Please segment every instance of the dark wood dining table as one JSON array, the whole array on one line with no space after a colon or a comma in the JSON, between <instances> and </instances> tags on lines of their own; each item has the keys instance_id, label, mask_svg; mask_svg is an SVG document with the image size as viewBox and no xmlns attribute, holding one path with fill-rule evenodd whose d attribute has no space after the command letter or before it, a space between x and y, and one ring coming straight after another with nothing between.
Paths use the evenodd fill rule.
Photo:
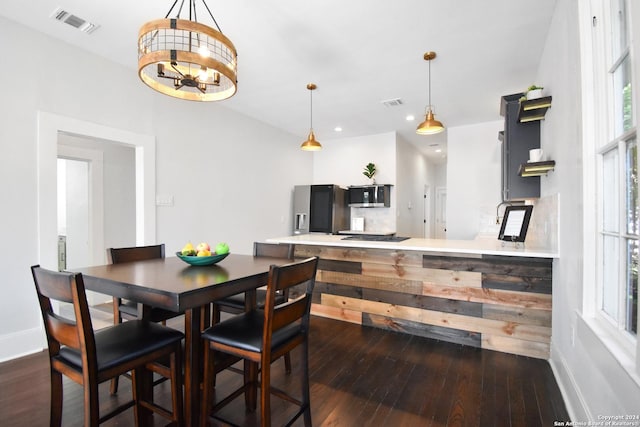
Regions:
<instances>
[{"instance_id":1,"label":"dark wood dining table","mask_svg":"<svg viewBox=\"0 0 640 427\"><path fill-rule=\"evenodd\" d=\"M248 307L255 306L255 289L266 284L270 266L288 263L290 259L231 254L217 264L209 266L191 266L176 257L135 262L87 267L73 270L83 274L85 285L89 290L138 302L146 307L153 306L184 314L185 352L184 359L185 391L185 425L198 425L200 406L200 388L202 368L202 352L201 331L210 324L207 318L209 303L238 293L247 292Z\"/></svg>"}]
</instances>

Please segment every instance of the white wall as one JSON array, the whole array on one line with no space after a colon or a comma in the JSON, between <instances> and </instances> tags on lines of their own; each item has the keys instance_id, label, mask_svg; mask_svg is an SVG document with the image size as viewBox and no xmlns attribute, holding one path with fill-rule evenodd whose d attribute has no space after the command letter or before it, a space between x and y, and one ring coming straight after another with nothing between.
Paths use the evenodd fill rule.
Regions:
<instances>
[{"instance_id":1,"label":"white wall","mask_svg":"<svg viewBox=\"0 0 640 427\"><path fill-rule=\"evenodd\" d=\"M0 246L0 294L11 297L0 298L0 361L38 350L44 345L39 311L29 267L38 263L38 187L37 124L38 110L115 128L156 137L156 154L157 193L175 195L175 207L157 209L157 240L166 243L168 253L178 249L188 240L228 241L233 252L250 253L253 240L288 234L291 228L290 191L294 184L312 181L313 157L298 149L301 136L287 134L224 108L224 104L199 104L172 99L154 92L139 81L136 72L47 37L0 17L0 47L5 62L20 64L21 76L27 84L7 85L3 90L3 108L0 117L0 148L8 155L0 156L0 195L3 207L0 211L0 229L4 244ZM15 69L0 67L0 81L13 81ZM41 62L56 71L55 78L41 71Z\"/></svg>"},{"instance_id":2,"label":"white wall","mask_svg":"<svg viewBox=\"0 0 640 427\"><path fill-rule=\"evenodd\" d=\"M176 100L159 95L154 104L154 126L158 144L157 161L161 169L157 172L158 194L174 196L174 207L158 207L158 240L166 243L168 252L179 249L188 241L227 242L233 252L252 254L252 241L290 234L292 227L291 197L294 185L311 181L314 154L300 150L300 136L288 134L224 108L224 104L180 103L180 109L174 108Z\"/></svg>"},{"instance_id":3,"label":"white wall","mask_svg":"<svg viewBox=\"0 0 640 427\"><path fill-rule=\"evenodd\" d=\"M101 143L104 156L104 227L105 231L104 238L105 248L135 246L136 242L136 220L135 216L136 210L135 167L135 148L107 143Z\"/></svg>"},{"instance_id":4,"label":"white wall","mask_svg":"<svg viewBox=\"0 0 640 427\"><path fill-rule=\"evenodd\" d=\"M583 209L595 209L595 206L583 206L583 170L582 147L581 84L578 0L558 0L535 83L544 86L547 93L553 96L553 104L541 126L541 143L546 156L556 161L555 171L541 178L542 196L559 195L559 258L553 264L553 302L551 362L573 421L598 420L597 416L637 414L640 400L640 387L638 379L634 380L614 357L589 325L583 310L583 295L589 288L584 286L590 279L583 276L583 264L592 262L594 230L588 227L583 229ZM591 31L591 14L587 12L580 19L585 23L586 31ZM636 32L640 27L640 21L636 23Z\"/></svg>"},{"instance_id":5,"label":"white wall","mask_svg":"<svg viewBox=\"0 0 640 427\"><path fill-rule=\"evenodd\" d=\"M314 159L313 184L337 184L343 186L368 184L369 180L362 173L366 165L371 162L376 165L376 182L380 184L396 184L396 136L395 132L348 138L321 140L322 150L313 153Z\"/></svg>"},{"instance_id":6,"label":"white wall","mask_svg":"<svg viewBox=\"0 0 640 427\"><path fill-rule=\"evenodd\" d=\"M504 120L498 121L448 128L447 194L447 239L474 239L479 232L487 228L495 222L495 208L501 201L500 195L501 181L501 149L498 139L498 132L504 128Z\"/></svg>"},{"instance_id":7,"label":"white wall","mask_svg":"<svg viewBox=\"0 0 640 427\"><path fill-rule=\"evenodd\" d=\"M396 136L395 132L388 133L357 137L328 140L324 140L317 136L323 147L321 151L313 153L313 177L312 184L336 184L342 186L369 184L369 180L362 173L368 163L375 163L377 171L375 177L377 184L390 184L394 185L391 190L391 208L351 208L351 216L365 217L365 230L386 231L396 231L396 181L397 177Z\"/></svg>"},{"instance_id":8,"label":"white wall","mask_svg":"<svg viewBox=\"0 0 640 427\"><path fill-rule=\"evenodd\" d=\"M447 162L439 164L434 165L434 175L433 179L436 186L446 187L447 183L447 164L450 158L447 158Z\"/></svg>"}]
</instances>

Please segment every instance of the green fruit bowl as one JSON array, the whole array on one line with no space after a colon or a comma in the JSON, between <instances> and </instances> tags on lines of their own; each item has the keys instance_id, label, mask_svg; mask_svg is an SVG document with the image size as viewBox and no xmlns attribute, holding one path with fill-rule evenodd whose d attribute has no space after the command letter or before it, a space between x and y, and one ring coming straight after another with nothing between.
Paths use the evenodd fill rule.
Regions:
<instances>
[{"instance_id":1,"label":"green fruit bowl","mask_svg":"<svg viewBox=\"0 0 640 427\"><path fill-rule=\"evenodd\" d=\"M212 265L217 263L221 261L229 255L229 253L222 254L218 255L204 256L185 256L180 252L176 252L176 256L185 262L191 265L198 266L203 266Z\"/></svg>"}]
</instances>

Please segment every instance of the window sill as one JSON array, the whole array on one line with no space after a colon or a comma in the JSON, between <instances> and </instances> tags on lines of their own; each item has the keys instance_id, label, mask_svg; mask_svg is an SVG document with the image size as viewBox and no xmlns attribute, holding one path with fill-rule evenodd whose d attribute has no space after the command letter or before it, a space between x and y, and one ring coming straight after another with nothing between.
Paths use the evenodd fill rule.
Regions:
<instances>
[{"instance_id":1,"label":"window sill","mask_svg":"<svg viewBox=\"0 0 640 427\"><path fill-rule=\"evenodd\" d=\"M582 320L584 325L592 335L592 338L586 334L579 334L581 340L590 341L594 339L598 341L595 346L589 344L587 348L593 349L596 354L598 347L607 353L610 358L614 359L636 385L640 386L640 362L636 353L635 344L629 340L625 340L616 333L612 333L612 328L603 320L596 317L588 317L578 314L578 319ZM580 328L578 324L578 333ZM597 347L599 341L600 346Z\"/></svg>"}]
</instances>

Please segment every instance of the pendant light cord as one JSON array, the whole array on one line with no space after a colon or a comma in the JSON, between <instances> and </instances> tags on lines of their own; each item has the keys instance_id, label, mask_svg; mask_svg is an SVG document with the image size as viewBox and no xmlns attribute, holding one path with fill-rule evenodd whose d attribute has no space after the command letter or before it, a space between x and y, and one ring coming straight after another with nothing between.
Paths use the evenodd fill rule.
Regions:
<instances>
[{"instance_id":1,"label":"pendant light cord","mask_svg":"<svg viewBox=\"0 0 640 427\"><path fill-rule=\"evenodd\" d=\"M178 1L179 0L175 0L173 4L165 16L165 19L167 19L171 13L171 12L176 5ZM182 7L183 2L180 7L180 11ZM178 12L178 16L179 16L180 12ZM184 3L184 0L183 1Z\"/></svg>"},{"instance_id":2,"label":"pendant light cord","mask_svg":"<svg viewBox=\"0 0 640 427\"><path fill-rule=\"evenodd\" d=\"M201 0L209 14L217 28L220 33L223 33L218 24L216 20L208 6L205 0ZM194 1L195 3L195 0Z\"/></svg>"},{"instance_id":3,"label":"pendant light cord","mask_svg":"<svg viewBox=\"0 0 640 427\"><path fill-rule=\"evenodd\" d=\"M429 110L431 110L431 68L431 60L429 60L428 63L429 63L428 68L428 88L429 92L428 96L429 102Z\"/></svg>"},{"instance_id":4,"label":"pendant light cord","mask_svg":"<svg viewBox=\"0 0 640 427\"><path fill-rule=\"evenodd\" d=\"M197 22L196 9L196 0L189 0L189 20L192 21L192 13L193 15L193 21ZM205 0L201 0L210 16L217 29L221 33L223 33ZM176 15L176 19L179 19L184 5L185 0L182 0L179 7ZM175 0L173 4L165 16L165 19L167 19L175 7L179 0Z\"/></svg>"},{"instance_id":5,"label":"pendant light cord","mask_svg":"<svg viewBox=\"0 0 640 427\"><path fill-rule=\"evenodd\" d=\"M312 96L313 90L309 89L310 95L310 130L313 130L313 107Z\"/></svg>"}]
</instances>

